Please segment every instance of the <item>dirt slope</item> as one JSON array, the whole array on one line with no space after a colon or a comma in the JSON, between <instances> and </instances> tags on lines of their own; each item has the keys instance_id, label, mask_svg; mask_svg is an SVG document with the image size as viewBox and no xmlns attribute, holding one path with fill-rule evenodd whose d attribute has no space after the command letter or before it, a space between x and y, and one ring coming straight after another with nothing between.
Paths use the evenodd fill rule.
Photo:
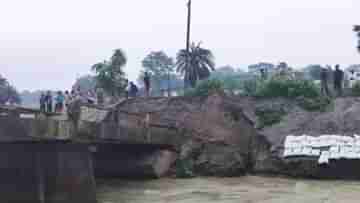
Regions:
<instances>
[{"instance_id":1,"label":"dirt slope","mask_svg":"<svg viewBox=\"0 0 360 203\"><path fill-rule=\"evenodd\" d=\"M360 178L360 160L345 160L333 161L328 165L317 165L317 159L303 157L290 159L284 159L282 155L283 151L284 141L287 135L305 135L318 136L328 134L334 135L335 134L351 136L360 133L360 99L350 97L346 98L338 98L331 104L326 112L308 112L297 105L296 102L279 99L274 100L252 101L253 108L249 111L254 111L257 107L265 105L272 105L276 104L285 107L287 113L278 124L266 127L264 129L258 130L258 134L254 140L253 157L254 171L261 173L269 173L321 178ZM243 103L248 105L248 102Z\"/></svg>"}]
</instances>

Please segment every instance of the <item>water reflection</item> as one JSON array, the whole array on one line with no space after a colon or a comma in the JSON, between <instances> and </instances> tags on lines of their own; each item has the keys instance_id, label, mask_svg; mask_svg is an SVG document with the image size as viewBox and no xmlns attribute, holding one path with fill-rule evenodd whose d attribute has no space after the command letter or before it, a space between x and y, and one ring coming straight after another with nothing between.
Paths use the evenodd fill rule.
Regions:
<instances>
[{"instance_id":1,"label":"water reflection","mask_svg":"<svg viewBox=\"0 0 360 203\"><path fill-rule=\"evenodd\" d=\"M167 203L201 203L205 202L228 203L325 203L358 203L360 198L360 182L340 181L326 181L300 180L281 178L271 178L249 176L238 178L208 178L182 179L166 179L146 181L103 180L98 180L98 198L100 203L146 203L150 202Z\"/></svg>"}]
</instances>

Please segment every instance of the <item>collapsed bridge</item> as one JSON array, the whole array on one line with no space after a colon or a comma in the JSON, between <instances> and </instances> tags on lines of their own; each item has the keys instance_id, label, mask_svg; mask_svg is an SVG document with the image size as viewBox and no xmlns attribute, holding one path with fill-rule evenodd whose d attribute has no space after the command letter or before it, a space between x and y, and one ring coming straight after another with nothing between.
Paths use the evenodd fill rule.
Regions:
<instances>
[{"instance_id":1,"label":"collapsed bridge","mask_svg":"<svg viewBox=\"0 0 360 203\"><path fill-rule=\"evenodd\" d=\"M149 140L149 138L139 137L132 139L124 132L109 117L112 111L98 108L82 106L79 110L79 117L76 121L69 119L63 114L45 114L39 111L31 109L0 106L0 113L0 194L2 202L57 202L96 202L95 177L159 177L165 174L175 159L174 149L171 145ZM95 121L91 116L97 117ZM103 122L105 118L108 122Z\"/></svg>"},{"instance_id":2,"label":"collapsed bridge","mask_svg":"<svg viewBox=\"0 0 360 203\"><path fill-rule=\"evenodd\" d=\"M250 137L255 134L252 122L229 100L220 95L216 94L208 97L180 98L140 98L127 100L111 107L105 108L75 102L69 107L67 115L57 114L46 115L34 110L19 108L0 107L0 147L3 151L0 155L0 179L5 180L0 182L0 191L1 199L5 202L96 202L95 187L95 177L159 177L166 174L174 165L175 160L190 164L191 172L201 175L236 176L242 175L248 170L249 162Z\"/></svg>"}]
</instances>

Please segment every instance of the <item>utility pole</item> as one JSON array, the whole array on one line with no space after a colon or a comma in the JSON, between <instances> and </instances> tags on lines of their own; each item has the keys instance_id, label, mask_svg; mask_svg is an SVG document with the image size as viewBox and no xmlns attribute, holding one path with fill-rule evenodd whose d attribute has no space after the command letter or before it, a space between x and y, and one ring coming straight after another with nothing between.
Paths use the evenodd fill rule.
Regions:
<instances>
[{"instance_id":1,"label":"utility pole","mask_svg":"<svg viewBox=\"0 0 360 203\"><path fill-rule=\"evenodd\" d=\"M11 101L10 103L11 99L11 86L9 82L7 82L7 98L6 103L9 103L10 105Z\"/></svg>"},{"instance_id":2,"label":"utility pole","mask_svg":"<svg viewBox=\"0 0 360 203\"><path fill-rule=\"evenodd\" d=\"M358 40L358 44L357 48L360 53L360 25L354 25L353 31L357 33Z\"/></svg>"},{"instance_id":3,"label":"utility pole","mask_svg":"<svg viewBox=\"0 0 360 203\"><path fill-rule=\"evenodd\" d=\"M191 21L191 0L189 0L187 5L188 7L188 12L187 27L187 33L186 46L186 50L189 54L190 41L190 37Z\"/></svg>"},{"instance_id":4,"label":"utility pole","mask_svg":"<svg viewBox=\"0 0 360 203\"><path fill-rule=\"evenodd\" d=\"M186 44L187 62L186 66L189 66L189 59L190 61L189 57L190 49L189 51L190 47L190 37L191 21L191 0L189 0L187 4L188 9L187 26L187 33ZM185 78L184 81L184 86L186 90L188 86L188 84L189 82L187 78Z\"/></svg>"}]
</instances>

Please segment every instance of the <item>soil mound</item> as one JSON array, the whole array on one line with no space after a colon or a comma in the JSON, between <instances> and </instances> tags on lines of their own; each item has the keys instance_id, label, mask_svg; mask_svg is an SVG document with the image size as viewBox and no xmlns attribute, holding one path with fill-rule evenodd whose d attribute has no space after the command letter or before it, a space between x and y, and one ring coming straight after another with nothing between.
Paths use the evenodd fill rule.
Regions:
<instances>
[{"instance_id":1,"label":"soil mound","mask_svg":"<svg viewBox=\"0 0 360 203\"><path fill-rule=\"evenodd\" d=\"M330 104L325 112L309 112L300 107L296 101L292 101L280 99L256 101L248 102L243 103L253 108L246 108L253 114L259 108L266 106L269 108L280 108L286 113L277 124L258 129L258 133L253 143L255 146L253 152L253 168L255 172L266 173L284 174L295 176L322 178L360 178L360 173L358 172L360 168L360 160L333 160L327 165L318 165L317 158L301 157L287 159L283 158L284 143L286 136L291 135L299 136L304 134L317 137L321 135L335 135L352 136L360 133L360 98L347 97L349 98L339 98L335 100ZM258 121L259 117L253 117Z\"/></svg>"}]
</instances>

